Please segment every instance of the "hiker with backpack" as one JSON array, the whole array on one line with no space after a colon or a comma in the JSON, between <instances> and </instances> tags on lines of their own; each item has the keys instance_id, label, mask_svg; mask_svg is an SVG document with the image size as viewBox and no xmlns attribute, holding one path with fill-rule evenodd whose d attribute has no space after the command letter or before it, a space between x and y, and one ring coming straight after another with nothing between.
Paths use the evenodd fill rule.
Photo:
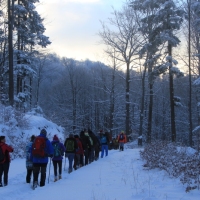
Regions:
<instances>
[{"instance_id":1,"label":"hiker with backpack","mask_svg":"<svg viewBox=\"0 0 200 200\"><path fill-rule=\"evenodd\" d=\"M124 132L125 131L120 131L122 132L118 135L117 140L119 144L119 148L121 152L122 151L124 150L124 145L127 141L127 138Z\"/></svg>"},{"instance_id":2,"label":"hiker with backpack","mask_svg":"<svg viewBox=\"0 0 200 200\"><path fill-rule=\"evenodd\" d=\"M58 135L54 135L53 140L51 143L53 147L53 156L52 158L54 170L54 182L56 182L56 181L61 179L62 177L62 162L64 153L66 150L65 146L60 142L58 137L56 136ZM58 177L57 169L58 169L59 175Z\"/></svg>"},{"instance_id":3,"label":"hiker with backpack","mask_svg":"<svg viewBox=\"0 0 200 200\"><path fill-rule=\"evenodd\" d=\"M88 131L89 135L92 139L93 141L93 145L90 156L91 156L91 161L95 161L93 160L97 161L99 158L99 153L101 144L100 146L100 143L99 138L89 129Z\"/></svg>"},{"instance_id":4,"label":"hiker with backpack","mask_svg":"<svg viewBox=\"0 0 200 200\"><path fill-rule=\"evenodd\" d=\"M44 128L40 131L40 135L36 137L32 145L31 150L31 155L33 163L33 176L34 174L33 183L33 189L35 189L38 185L38 179L39 173L41 173L40 180L40 187L46 186L45 185L46 176L46 172L48 161L48 157L52 158L53 156L53 147L50 141L48 140L47 136L47 132ZM50 159L50 163L51 165L51 161Z\"/></svg>"},{"instance_id":5,"label":"hiker with backpack","mask_svg":"<svg viewBox=\"0 0 200 200\"><path fill-rule=\"evenodd\" d=\"M76 140L73 135L74 134L69 134L69 136L65 141L64 145L66 149L65 153L65 157L67 157L69 162L68 174L69 173L73 172L72 171L72 166L76 150L78 149L78 146Z\"/></svg>"},{"instance_id":6,"label":"hiker with backpack","mask_svg":"<svg viewBox=\"0 0 200 200\"><path fill-rule=\"evenodd\" d=\"M0 187L1 187L5 186L4 187L8 185L8 175L10 163L11 159L10 158L10 154L8 153L13 152L13 148L10 146L6 144L6 141L5 136L0 136ZM4 184L3 186L2 180L2 176L4 176Z\"/></svg>"},{"instance_id":7,"label":"hiker with backpack","mask_svg":"<svg viewBox=\"0 0 200 200\"><path fill-rule=\"evenodd\" d=\"M100 137L101 149L101 158L105 157L104 156L104 150L105 152L105 156L108 156L108 151L109 137L107 136L109 136L108 132L104 132L106 133L101 133Z\"/></svg>"},{"instance_id":8,"label":"hiker with backpack","mask_svg":"<svg viewBox=\"0 0 200 200\"><path fill-rule=\"evenodd\" d=\"M94 133L89 129L88 128L88 132L87 130L88 134L91 144L91 148L89 154L89 161L90 163L94 161L95 159L95 148L97 144L97 140L98 140Z\"/></svg>"},{"instance_id":9,"label":"hiker with backpack","mask_svg":"<svg viewBox=\"0 0 200 200\"><path fill-rule=\"evenodd\" d=\"M30 183L31 181L31 177L33 173L33 163L31 157L31 150L33 142L35 139L35 135L32 135L30 139L30 142L27 144L26 149L26 164L27 172L26 179L26 183Z\"/></svg>"},{"instance_id":10,"label":"hiker with backpack","mask_svg":"<svg viewBox=\"0 0 200 200\"><path fill-rule=\"evenodd\" d=\"M86 132L86 128L85 130L80 132L80 139L81 139L84 151L84 165L88 165L89 161L89 157L91 149L91 142L88 136L88 133Z\"/></svg>"},{"instance_id":11,"label":"hiker with backpack","mask_svg":"<svg viewBox=\"0 0 200 200\"><path fill-rule=\"evenodd\" d=\"M78 135L74 135L74 137L76 140L78 147L75 153L74 162L73 168L76 170L78 168L83 166L83 162L81 161L83 161L83 157L84 151L82 145L82 143Z\"/></svg>"}]
</instances>

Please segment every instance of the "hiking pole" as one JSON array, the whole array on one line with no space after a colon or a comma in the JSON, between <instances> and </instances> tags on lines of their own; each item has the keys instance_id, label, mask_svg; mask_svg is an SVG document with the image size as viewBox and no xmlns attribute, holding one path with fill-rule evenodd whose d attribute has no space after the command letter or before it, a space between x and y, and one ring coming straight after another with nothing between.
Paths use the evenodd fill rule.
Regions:
<instances>
[{"instance_id":1,"label":"hiking pole","mask_svg":"<svg viewBox=\"0 0 200 200\"><path fill-rule=\"evenodd\" d=\"M48 183L49 184L50 173L51 163L51 157L50 159L49 170Z\"/></svg>"},{"instance_id":2,"label":"hiking pole","mask_svg":"<svg viewBox=\"0 0 200 200\"><path fill-rule=\"evenodd\" d=\"M64 168L64 172L66 169L66 157L65 155L65 159Z\"/></svg>"}]
</instances>

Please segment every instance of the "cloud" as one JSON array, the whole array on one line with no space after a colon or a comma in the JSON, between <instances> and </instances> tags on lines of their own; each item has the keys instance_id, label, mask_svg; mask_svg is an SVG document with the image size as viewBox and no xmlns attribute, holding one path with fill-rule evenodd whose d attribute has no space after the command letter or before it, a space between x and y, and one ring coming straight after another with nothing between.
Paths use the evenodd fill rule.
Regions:
<instances>
[{"instance_id":1,"label":"cloud","mask_svg":"<svg viewBox=\"0 0 200 200\"><path fill-rule=\"evenodd\" d=\"M49 37L52 44L48 47L53 51L61 56L72 57L78 59L84 59L88 58L94 60L98 60L97 55L103 54L103 49L102 45L98 45L101 38L97 35L102 27L100 21L105 21L111 16L112 8L112 4L114 7L122 5L122 1L120 4L116 4L116 0L41 0L41 4L38 5L37 9L41 15L41 16L45 18L44 24L46 29L45 35Z\"/></svg>"}]
</instances>

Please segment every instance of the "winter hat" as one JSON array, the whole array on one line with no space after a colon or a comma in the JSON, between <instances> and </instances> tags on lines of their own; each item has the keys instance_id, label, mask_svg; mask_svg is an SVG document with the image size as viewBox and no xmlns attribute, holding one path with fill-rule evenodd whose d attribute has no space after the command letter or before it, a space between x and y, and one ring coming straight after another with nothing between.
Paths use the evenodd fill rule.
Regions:
<instances>
[{"instance_id":1,"label":"winter hat","mask_svg":"<svg viewBox=\"0 0 200 200\"><path fill-rule=\"evenodd\" d=\"M0 141L5 139L5 136L0 136Z\"/></svg>"},{"instance_id":2,"label":"winter hat","mask_svg":"<svg viewBox=\"0 0 200 200\"><path fill-rule=\"evenodd\" d=\"M54 135L53 140L59 141L57 140L59 140L57 136L58 135Z\"/></svg>"},{"instance_id":3,"label":"winter hat","mask_svg":"<svg viewBox=\"0 0 200 200\"><path fill-rule=\"evenodd\" d=\"M72 134L73 133L69 134L69 138L73 138L75 136Z\"/></svg>"},{"instance_id":4,"label":"winter hat","mask_svg":"<svg viewBox=\"0 0 200 200\"><path fill-rule=\"evenodd\" d=\"M35 135L32 135L30 139L32 143L34 141L35 137Z\"/></svg>"},{"instance_id":5,"label":"winter hat","mask_svg":"<svg viewBox=\"0 0 200 200\"><path fill-rule=\"evenodd\" d=\"M44 129L42 129L40 133L40 134L47 135L47 131Z\"/></svg>"}]
</instances>

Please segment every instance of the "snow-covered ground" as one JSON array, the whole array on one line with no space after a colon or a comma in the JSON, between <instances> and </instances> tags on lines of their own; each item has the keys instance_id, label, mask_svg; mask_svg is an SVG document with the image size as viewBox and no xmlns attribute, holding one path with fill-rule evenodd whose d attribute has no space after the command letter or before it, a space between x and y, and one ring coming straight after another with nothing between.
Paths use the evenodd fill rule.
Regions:
<instances>
[{"instance_id":1,"label":"snow-covered ground","mask_svg":"<svg viewBox=\"0 0 200 200\"><path fill-rule=\"evenodd\" d=\"M123 152L119 152L118 150L110 150L108 157L100 158L100 159L69 174L65 171L63 171L63 179L53 183L54 176L53 175L53 167L51 164L49 182L48 184L49 168L49 164L47 168L47 174L46 185L43 187L39 187L34 190L31 189L31 185L25 182L26 171L24 159L16 159L11 162L9 177L9 183L7 187L0 188L0 199L3 200L45 200L43 199L52 200L58 199L59 200L200 200L200 190L195 190L188 193L185 192L185 188L178 179L171 179L164 171L156 170L145 170L143 167L144 161L140 160L139 151L140 149L137 148L133 149L127 149Z\"/></svg>"},{"instance_id":2,"label":"snow-covered ground","mask_svg":"<svg viewBox=\"0 0 200 200\"><path fill-rule=\"evenodd\" d=\"M108 157L100 158L99 160L92 163L68 174L67 170L63 171L63 178L57 182L53 182L54 178L52 164L47 166L47 175L45 187L39 187L34 190L31 189L31 184L26 184L26 174L25 159L15 159L11 162L9 174L8 186L0 188L0 200L73 200L200 200L200 190L194 190L188 193L185 192L185 186L177 179L170 178L166 172L157 169L151 170L147 170L143 168L144 161L141 160L139 153L140 149L133 143L126 146L125 151L121 152L117 150L110 150ZM26 143L32 134L38 135L41 129L45 127L48 133L48 138L52 141L54 134L57 134L59 138L63 141L65 140L64 129L40 116L30 115L26 115L26 118L29 123L28 128L22 130L16 127L12 129L15 136L19 136L20 140L15 140L13 144L9 137L13 134L9 131L9 127L5 123L0 123L0 135L5 135L7 138L7 143L13 145L17 148ZM66 163L66 170L68 166L68 162ZM50 170L50 177L49 174L49 168ZM23 139L24 143L21 142Z\"/></svg>"}]
</instances>

